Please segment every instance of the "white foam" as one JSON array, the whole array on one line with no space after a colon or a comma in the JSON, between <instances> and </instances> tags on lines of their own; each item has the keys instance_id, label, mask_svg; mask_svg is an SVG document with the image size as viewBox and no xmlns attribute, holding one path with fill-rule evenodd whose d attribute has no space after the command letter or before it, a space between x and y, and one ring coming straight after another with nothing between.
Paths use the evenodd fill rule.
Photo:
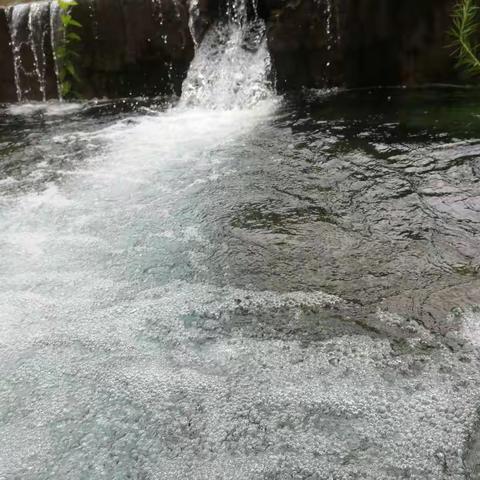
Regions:
<instances>
[{"instance_id":1,"label":"white foam","mask_svg":"<svg viewBox=\"0 0 480 480\"><path fill-rule=\"evenodd\" d=\"M218 23L211 27L196 52L195 57L190 67L188 75L183 85L180 106L185 107L200 106L213 109L239 109L250 108L259 102L272 97L272 89L269 79L271 64L262 21L257 19L256 23L240 23L236 22Z\"/></svg>"},{"instance_id":2,"label":"white foam","mask_svg":"<svg viewBox=\"0 0 480 480\"><path fill-rule=\"evenodd\" d=\"M37 114L41 114L52 117L55 116L63 116L78 112L85 108L86 104L84 103L70 103L52 100L48 102L41 102L21 103L9 105L6 110L7 114L18 116L29 116Z\"/></svg>"},{"instance_id":3,"label":"white foam","mask_svg":"<svg viewBox=\"0 0 480 480\"><path fill-rule=\"evenodd\" d=\"M480 347L480 307L474 307L464 308L461 313L461 336L470 342L477 347Z\"/></svg>"}]
</instances>

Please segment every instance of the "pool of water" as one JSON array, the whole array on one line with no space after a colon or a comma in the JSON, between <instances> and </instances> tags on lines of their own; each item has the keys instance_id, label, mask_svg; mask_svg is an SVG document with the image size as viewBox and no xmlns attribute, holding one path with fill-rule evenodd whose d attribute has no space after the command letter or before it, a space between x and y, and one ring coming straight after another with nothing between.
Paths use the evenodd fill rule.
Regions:
<instances>
[{"instance_id":1,"label":"pool of water","mask_svg":"<svg viewBox=\"0 0 480 480\"><path fill-rule=\"evenodd\" d=\"M146 100L68 104L51 103L3 106L0 114L0 479L306 479L480 479L478 416L480 405L480 91L433 87L415 90L308 91L294 96L268 99L247 110L209 110Z\"/></svg>"}]
</instances>

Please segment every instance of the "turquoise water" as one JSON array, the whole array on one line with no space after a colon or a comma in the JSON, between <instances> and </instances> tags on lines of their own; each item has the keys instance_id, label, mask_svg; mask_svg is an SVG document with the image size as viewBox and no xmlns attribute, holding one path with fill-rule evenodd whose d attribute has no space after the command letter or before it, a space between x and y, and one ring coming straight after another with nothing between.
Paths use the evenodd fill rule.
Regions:
<instances>
[{"instance_id":1,"label":"turquoise water","mask_svg":"<svg viewBox=\"0 0 480 480\"><path fill-rule=\"evenodd\" d=\"M224 478L453 479L474 478L480 385L479 365L480 165L479 93L474 90L435 89L310 92L281 99L271 96L248 110L215 110L147 101L5 106L0 115L0 465L0 479L135 479Z\"/></svg>"}]
</instances>

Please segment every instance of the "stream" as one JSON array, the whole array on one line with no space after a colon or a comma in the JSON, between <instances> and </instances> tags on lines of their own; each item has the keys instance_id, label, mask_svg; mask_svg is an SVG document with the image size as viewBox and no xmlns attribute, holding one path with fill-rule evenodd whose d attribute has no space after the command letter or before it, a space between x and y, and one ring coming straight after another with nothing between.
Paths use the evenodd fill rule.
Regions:
<instances>
[{"instance_id":1,"label":"stream","mask_svg":"<svg viewBox=\"0 0 480 480\"><path fill-rule=\"evenodd\" d=\"M200 46L180 99L23 103L0 107L0 480L95 479L480 479L480 91L436 86L424 89L314 90L278 97L268 82L268 57L259 23L240 30L235 24L213 30ZM227 40L217 52L219 37Z\"/></svg>"}]
</instances>

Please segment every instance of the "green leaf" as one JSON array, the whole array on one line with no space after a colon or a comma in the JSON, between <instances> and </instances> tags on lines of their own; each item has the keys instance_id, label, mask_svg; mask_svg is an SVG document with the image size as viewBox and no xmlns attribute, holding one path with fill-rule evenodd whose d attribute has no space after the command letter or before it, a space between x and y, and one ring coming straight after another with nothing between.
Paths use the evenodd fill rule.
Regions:
<instances>
[{"instance_id":1,"label":"green leaf","mask_svg":"<svg viewBox=\"0 0 480 480\"><path fill-rule=\"evenodd\" d=\"M70 24L71 25L79 28L83 28L83 27L79 22L72 18L71 17Z\"/></svg>"},{"instance_id":2,"label":"green leaf","mask_svg":"<svg viewBox=\"0 0 480 480\"><path fill-rule=\"evenodd\" d=\"M79 34L72 30L72 27L77 28L82 28L82 24L73 18L71 14L72 8L78 5L77 1L69 0L57 0L61 11L60 19L61 23L59 30L62 34L63 44L55 50L56 57L60 60L60 69L58 76L61 87L61 95L65 98L81 97L74 89L74 85L82 83L79 77L73 60L81 56L75 50L73 44L81 42L82 38Z\"/></svg>"},{"instance_id":3,"label":"green leaf","mask_svg":"<svg viewBox=\"0 0 480 480\"><path fill-rule=\"evenodd\" d=\"M67 34L67 38L70 40L78 42L81 41L81 37L76 33L74 32L70 32Z\"/></svg>"},{"instance_id":4,"label":"green leaf","mask_svg":"<svg viewBox=\"0 0 480 480\"><path fill-rule=\"evenodd\" d=\"M69 15L65 14L61 14L60 18L61 18L62 23L64 27L68 27L72 22L72 17Z\"/></svg>"},{"instance_id":5,"label":"green leaf","mask_svg":"<svg viewBox=\"0 0 480 480\"><path fill-rule=\"evenodd\" d=\"M62 0L58 0L58 4L61 9L65 11L69 10L71 7L76 6L79 4L75 1Z\"/></svg>"},{"instance_id":6,"label":"green leaf","mask_svg":"<svg viewBox=\"0 0 480 480\"><path fill-rule=\"evenodd\" d=\"M65 67L66 70L73 78L79 82L80 82L78 75L74 66L72 63L68 63Z\"/></svg>"},{"instance_id":7,"label":"green leaf","mask_svg":"<svg viewBox=\"0 0 480 480\"><path fill-rule=\"evenodd\" d=\"M61 85L62 96L67 96L71 91L72 86L70 82L68 81L64 81Z\"/></svg>"},{"instance_id":8,"label":"green leaf","mask_svg":"<svg viewBox=\"0 0 480 480\"><path fill-rule=\"evenodd\" d=\"M56 50L56 56L61 59L65 57L66 55L66 50L65 46L59 46Z\"/></svg>"},{"instance_id":9,"label":"green leaf","mask_svg":"<svg viewBox=\"0 0 480 480\"><path fill-rule=\"evenodd\" d=\"M459 2L454 8L452 15L453 28L451 30L450 34L453 40L450 46L452 53L457 59L457 68L462 69L469 75L480 75L479 45L473 42L473 37L477 35L480 30L480 26L478 20L479 7L473 3L475 0L459 0Z\"/></svg>"}]
</instances>

